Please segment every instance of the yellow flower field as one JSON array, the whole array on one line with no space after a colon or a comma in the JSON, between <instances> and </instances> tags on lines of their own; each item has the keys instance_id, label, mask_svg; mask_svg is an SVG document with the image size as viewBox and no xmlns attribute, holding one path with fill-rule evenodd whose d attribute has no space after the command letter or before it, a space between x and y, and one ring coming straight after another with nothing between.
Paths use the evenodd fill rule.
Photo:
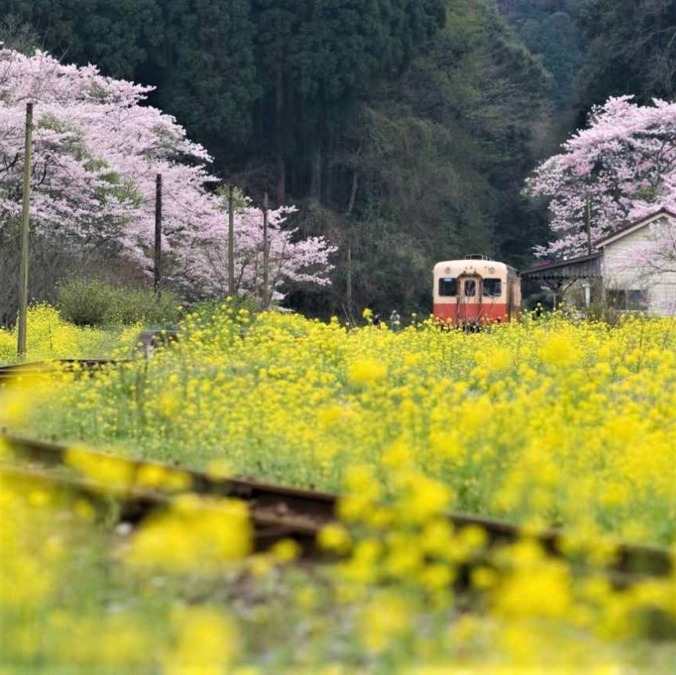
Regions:
<instances>
[{"instance_id":1,"label":"yellow flower field","mask_svg":"<svg viewBox=\"0 0 676 675\"><path fill-rule=\"evenodd\" d=\"M234 316L226 309L207 322L192 316L185 321L185 338L174 347L137 366L115 369L96 379L67 376L48 385L43 399L30 391L30 406L22 423L34 430L163 460L177 459L196 468L223 463L232 471L295 484L341 490L347 467L369 467L383 496L391 489L390 472L400 466L412 467L450 487L452 506L467 511L514 519L534 525L568 525L592 534L600 530L633 541L666 544L676 539L676 324L671 320L630 319L617 328L587 323L573 324L561 318L502 326L480 334L441 331L427 323L396 332L371 326L348 330L337 322L326 324L291 315ZM129 344L120 353L128 357Z\"/></svg>"},{"instance_id":2,"label":"yellow flower field","mask_svg":"<svg viewBox=\"0 0 676 675\"><path fill-rule=\"evenodd\" d=\"M225 303L216 313L187 316L179 342L145 361L114 368L92 378L65 373L47 382L15 386L4 393L0 423L15 430L82 442L132 455L343 493L342 524L323 534L324 546L351 554L321 579L290 570L281 577L269 563L251 563L267 602L238 611L212 600L184 605L191 583L214 585L213 564L203 582L185 582L191 551L216 550L199 543L201 527L161 523L140 534L120 563L127 572L113 582L131 624L156 615L166 647L146 672L250 672L415 672L629 672L632 665L667 673L676 655L676 577L654 580L620 592L600 574L578 574L568 563L548 559L527 536L472 573L478 601L463 613L449 589L460 565L484 547L481 531L453 532L442 515L452 509L517 521L528 531L551 526L564 528L568 548L593 566L610 558L617 540L676 547L676 322L632 317L615 326L570 321L559 315L495 327L478 334L444 331L427 321L396 331L370 325L349 329L334 320L327 324L288 314L268 313L254 317ZM191 662L190 645L201 643L190 625L213 625L216 663ZM19 620L0 591L1 620L50 632L48 617ZM26 603L57 603L47 578ZM28 547L30 565L42 565L47 552ZM154 562L163 570L154 578L137 561ZM127 607L129 588L149 598ZM127 358L133 345L132 331L118 353ZM159 601L153 578L172 591ZM87 621L65 610L63 625ZM225 518L242 517L233 505L224 507ZM129 673L139 653L130 646ZM86 612L108 614L95 602ZM654 632L663 637L660 643L645 642ZM252 636L265 627L270 640ZM171 538L175 552L162 545Z\"/></svg>"},{"instance_id":3,"label":"yellow flower field","mask_svg":"<svg viewBox=\"0 0 676 675\"><path fill-rule=\"evenodd\" d=\"M93 358L104 356L117 343L117 336L99 329L78 327L62 320L55 309L47 305L38 305L30 308L27 321L29 337L27 345L26 361L37 361L45 359L86 357ZM0 365L15 362L17 357L17 329L12 331L0 329Z\"/></svg>"}]
</instances>

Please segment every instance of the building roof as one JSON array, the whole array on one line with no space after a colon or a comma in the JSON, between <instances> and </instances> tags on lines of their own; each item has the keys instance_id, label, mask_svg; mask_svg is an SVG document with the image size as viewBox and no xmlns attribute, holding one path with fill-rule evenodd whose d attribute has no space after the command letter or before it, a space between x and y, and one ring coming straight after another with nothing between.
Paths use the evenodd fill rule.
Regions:
<instances>
[{"instance_id":1,"label":"building roof","mask_svg":"<svg viewBox=\"0 0 676 675\"><path fill-rule=\"evenodd\" d=\"M601 276L600 267L600 252L594 253L560 261L538 263L521 271L520 277L537 280L576 279L592 278Z\"/></svg>"},{"instance_id":2,"label":"building roof","mask_svg":"<svg viewBox=\"0 0 676 675\"><path fill-rule=\"evenodd\" d=\"M524 278L538 280L577 279L601 277L600 258L603 248L617 240L645 227L660 217L665 216L676 221L676 213L665 207L661 207L647 216L630 222L615 232L595 242L594 247L600 249L593 253L559 261L537 263L521 271L519 275Z\"/></svg>"},{"instance_id":3,"label":"building roof","mask_svg":"<svg viewBox=\"0 0 676 675\"><path fill-rule=\"evenodd\" d=\"M665 207L661 207L649 215L629 223L615 232L595 242L595 247L602 248L615 241L643 228L653 222L658 218L662 216L666 216L676 220L676 213L670 210Z\"/></svg>"}]
</instances>

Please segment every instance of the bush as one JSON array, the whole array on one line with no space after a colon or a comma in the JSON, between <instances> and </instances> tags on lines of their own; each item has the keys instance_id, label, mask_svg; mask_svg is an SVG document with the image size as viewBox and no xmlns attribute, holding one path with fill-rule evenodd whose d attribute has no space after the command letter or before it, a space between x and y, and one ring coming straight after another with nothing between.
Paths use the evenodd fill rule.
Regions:
<instances>
[{"instance_id":1,"label":"bush","mask_svg":"<svg viewBox=\"0 0 676 675\"><path fill-rule=\"evenodd\" d=\"M216 316L220 316L224 313L233 316L237 315L241 310L246 310L250 315L255 316L261 311L260 303L255 299L250 297L230 296L224 299L212 299L204 300L191 304L189 307L190 314L194 317L199 317L200 321L206 325L213 323Z\"/></svg>"},{"instance_id":2,"label":"bush","mask_svg":"<svg viewBox=\"0 0 676 675\"><path fill-rule=\"evenodd\" d=\"M121 288L116 288L109 313L109 323L128 325L141 322L149 326L160 327L165 327L176 324L179 318L180 299L175 293L168 291L163 291L161 296L158 300L152 291L136 288Z\"/></svg>"},{"instance_id":3,"label":"bush","mask_svg":"<svg viewBox=\"0 0 676 675\"><path fill-rule=\"evenodd\" d=\"M60 285L58 289L58 307L62 317L67 321L79 326L97 326L126 325L138 323L156 326L164 326L177 323L179 316L179 297L171 291L163 291L159 301L152 291L138 288L119 286L97 280L85 279L72 279Z\"/></svg>"},{"instance_id":4,"label":"bush","mask_svg":"<svg viewBox=\"0 0 676 675\"><path fill-rule=\"evenodd\" d=\"M96 280L74 279L60 285L57 292L59 311L64 320L79 326L100 326L105 324L112 303L114 290L110 285Z\"/></svg>"}]
</instances>

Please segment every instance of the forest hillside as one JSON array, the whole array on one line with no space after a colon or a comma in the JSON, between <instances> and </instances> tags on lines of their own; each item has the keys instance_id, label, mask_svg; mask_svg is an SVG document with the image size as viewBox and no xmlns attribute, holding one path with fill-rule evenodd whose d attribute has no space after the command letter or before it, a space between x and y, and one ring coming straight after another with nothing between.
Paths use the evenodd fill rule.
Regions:
<instances>
[{"instance_id":1,"label":"forest hillside","mask_svg":"<svg viewBox=\"0 0 676 675\"><path fill-rule=\"evenodd\" d=\"M7 46L30 54L37 46L65 63L94 64L106 75L153 86L148 102L174 117L214 157L213 172L260 204L267 193L272 208L293 205L298 209L289 220L302 236L322 235L336 246L331 285L311 290L290 285L286 303L309 314L355 316L367 305L381 312L429 310L431 266L437 260L473 253L492 255L518 267L531 263L533 247L548 242L547 209L523 196L524 180L539 162L556 152L563 139L586 121L589 110L612 94L672 97L673 37L676 2L641 0L417 0L315 2L311 0L129 0L117 4L102 0L0 0L0 37Z\"/></svg>"}]
</instances>

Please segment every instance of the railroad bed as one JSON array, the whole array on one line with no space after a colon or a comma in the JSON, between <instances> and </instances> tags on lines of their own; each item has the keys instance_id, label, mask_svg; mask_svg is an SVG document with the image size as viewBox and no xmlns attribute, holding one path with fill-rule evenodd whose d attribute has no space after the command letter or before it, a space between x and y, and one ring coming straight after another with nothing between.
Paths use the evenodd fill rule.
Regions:
<instances>
[{"instance_id":1,"label":"railroad bed","mask_svg":"<svg viewBox=\"0 0 676 675\"><path fill-rule=\"evenodd\" d=\"M302 559L315 560L324 557L317 544L318 533L326 525L336 520L339 495L300 489L240 478L223 478L173 465L126 458L80 447L73 447L22 437L2 434L0 444L10 454L0 471L7 480L27 486L42 486L54 490L75 493L104 506L113 500L117 504L116 519L135 528L150 514L169 506L178 495L193 494L202 496L235 498L247 503L254 530L254 549L261 552L283 539L292 539L299 545ZM666 549L641 545L618 544L614 561L605 568L616 586L626 586L641 578L668 575L673 570L673 555ZM470 526L482 528L486 535L488 549L517 540L523 535L519 527L505 522L466 514L449 513L447 517L457 531ZM550 555L563 557L563 532L551 530L532 534ZM97 467L102 468L99 475L114 476L114 480L96 479ZM93 478L82 478L77 466L90 468L85 474Z\"/></svg>"}]
</instances>

